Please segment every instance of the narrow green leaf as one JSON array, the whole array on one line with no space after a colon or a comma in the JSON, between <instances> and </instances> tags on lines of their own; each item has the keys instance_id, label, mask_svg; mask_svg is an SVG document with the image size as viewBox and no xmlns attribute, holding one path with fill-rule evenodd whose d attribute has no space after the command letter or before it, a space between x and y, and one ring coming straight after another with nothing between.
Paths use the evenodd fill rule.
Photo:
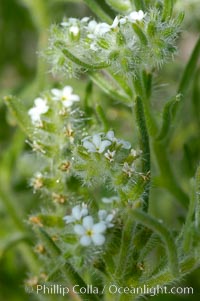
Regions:
<instances>
[{"instance_id":1,"label":"narrow green leaf","mask_svg":"<svg viewBox=\"0 0 200 301\"><path fill-rule=\"evenodd\" d=\"M161 141L155 140L153 144L154 153L155 153L158 166L160 171L161 177L159 182L161 186L162 187L166 188L170 193L176 197L177 201L181 204L186 208L187 208L189 201L189 199L187 195L180 186L179 182L176 178L175 176L172 168L170 159L168 157L166 150L166 144Z\"/></svg>"},{"instance_id":2,"label":"narrow green leaf","mask_svg":"<svg viewBox=\"0 0 200 301\"><path fill-rule=\"evenodd\" d=\"M200 68L199 68L196 73L195 75L192 94L193 112L195 117L197 121L200 130Z\"/></svg>"},{"instance_id":3,"label":"narrow green leaf","mask_svg":"<svg viewBox=\"0 0 200 301\"><path fill-rule=\"evenodd\" d=\"M196 193L195 198L196 202L195 215L195 224L198 232L200 229L200 167L199 165L196 172L195 181L195 195Z\"/></svg>"},{"instance_id":4,"label":"narrow green leaf","mask_svg":"<svg viewBox=\"0 0 200 301\"><path fill-rule=\"evenodd\" d=\"M145 4L143 0L131 0L132 4L134 5L136 10L141 10L145 11Z\"/></svg>"},{"instance_id":5,"label":"narrow green leaf","mask_svg":"<svg viewBox=\"0 0 200 301\"><path fill-rule=\"evenodd\" d=\"M140 27L135 23L136 24L132 24L132 27L134 31L138 37L140 41L143 46L147 46L148 42L146 35L145 35Z\"/></svg>"},{"instance_id":6,"label":"narrow green leaf","mask_svg":"<svg viewBox=\"0 0 200 301\"><path fill-rule=\"evenodd\" d=\"M156 139L159 140L167 139L171 126L172 128L174 112L176 112L177 109L175 108L179 105L180 99L180 95L178 95L174 97L171 100L166 103L163 110L162 119L162 125L159 133Z\"/></svg>"},{"instance_id":7,"label":"narrow green leaf","mask_svg":"<svg viewBox=\"0 0 200 301\"><path fill-rule=\"evenodd\" d=\"M37 231L38 235L51 256L56 258L57 257L61 255L61 251L52 239L43 228L39 227L40 228L36 228L36 233Z\"/></svg>"},{"instance_id":8,"label":"narrow green leaf","mask_svg":"<svg viewBox=\"0 0 200 301\"><path fill-rule=\"evenodd\" d=\"M95 14L103 21L109 23L107 24L112 24L112 20L113 21L111 17L105 12L96 0L83 0L91 10L91 11Z\"/></svg>"},{"instance_id":9,"label":"narrow green leaf","mask_svg":"<svg viewBox=\"0 0 200 301\"><path fill-rule=\"evenodd\" d=\"M103 69L108 67L111 65L108 63L104 62L96 64L91 64L84 62L75 56L70 52L62 42L56 42L55 45L56 47L60 48L64 55L70 60L76 64L82 67L87 70Z\"/></svg>"},{"instance_id":10,"label":"narrow green leaf","mask_svg":"<svg viewBox=\"0 0 200 301\"><path fill-rule=\"evenodd\" d=\"M171 18L173 10L173 0L164 0L163 9L162 16L162 20L164 21Z\"/></svg>"},{"instance_id":11,"label":"narrow green leaf","mask_svg":"<svg viewBox=\"0 0 200 301\"><path fill-rule=\"evenodd\" d=\"M124 12L129 11L131 10L131 6L129 1L119 0L118 1L114 0L106 0L106 3L114 10L120 13Z\"/></svg>"},{"instance_id":12,"label":"narrow green leaf","mask_svg":"<svg viewBox=\"0 0 200 301\"><path fill-rule=\"evenodd\" d=\"M190 86L191 83L195 74L195 71L198 65L198 61L200 56L200 39L199 37L189 60L183 73L183 75L180 82L178 90L178 93L185 95Z\"/></svg>"},{"instance_id":13,"label":"narrow green leaf","mask_svg":"<svg viewBox=\"0 0 200 301\"><path fill-rule=\"evenodd\" d=\"M113 99L116 100L116 99L122 101L126 103L130 103L130 100L128 96L116 85L116 86L108 80L101 74L97 73L93 73L91 72L89 73L90 77L95 84Z\"/></svg>"},{"instance_id":14,"label":"narrow green leaf","mask_svg":"<svg viewBox=\"0 0 200 301\"><path fill-rule=\"evenodd\" d=\"M109 124L104 111L101 105L97 105L96 107L96 111L101 121L104 126L104 131L107 132L109 128Z\"/></svg>"},{"instance_id":15,"label":"narrow green leaf","mask_svg":"<svg viewBox=\"0 0 200 301\"><path fill-rule=\"evenodd\" d=\"M32 131L32 127L29 116L28 116L26 107L25 106L21 100L13 96L6 96L4 99L6 104L12 113L14 117L15 117L17 122L23 131L29 136L31 136Z\"/></svg>"},{"instance_id":16,"label":"narrow green leaf","mask_svg":"<svg viewBox=\"0 0 200 301\"><path fill-rule=\"evenodd\" d=\"M0 252L0 259L2 258L7 251L13 247L14 247L20 243L29 239L28 235L22 234L24 233L17 233L19 232L12 234L12 236L5 239L1 239Z\"/></svg>"},{"instance_id":17,"label":"narrow green leaf","mask_svg":"<svg viewBox=\"0 0 200 301\"><path fill-rule=\"evenodd\" d=\"M165 226L156 219L153 217L147 214L146 213L136 209L137 210L134 210L130 211L130 213L134 219L143 225L149 228L153 231L157 233L161 238L165 244L168 257L169 265L171 271L174 276L178 276L179 274L179 265L177 253L177 247L175 244L173 236L171 234Z\"/></svg>"},{"instance_id":18,"label":"narrow green leaf","mask_svg":"<svg viewBox=\"0 0 200 301\"><path fill-rule=\"evenodd\" d=\"M127 269L127 265L129 265L129 262L126 262L130 260L128 254L133 248L133 242L135 226L135 222L132 218L132 216L127 216L127 212L124 216L126 216L126 220L125 218L124 223L122 234L122 235L120 243L120 247L119 254L118 263L115 270L115 278L119 280L119 279L123 280L125 274Z\"/></svg>"}]
</instances>

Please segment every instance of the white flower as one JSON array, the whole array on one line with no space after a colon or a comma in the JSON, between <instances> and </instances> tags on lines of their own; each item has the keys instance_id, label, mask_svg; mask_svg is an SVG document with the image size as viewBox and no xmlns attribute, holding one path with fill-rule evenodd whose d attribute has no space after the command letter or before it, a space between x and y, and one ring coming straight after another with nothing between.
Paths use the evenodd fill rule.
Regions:
<instances>
[{"instance_id":1,"label":"white flower","mask_svg":"<svg viewBox=\"0 0 200 301\"><path fill-rule=\"evenodd\" d=\"M69 32L75 37L79 35L80 30L78 26L76 25L74 25L69 28Z\"/></svg>"},{"instance_id":2,"label":"white flower","mask_svg":"<svg viewBox=\"0 0 200 301\"><path fill-rule=\"evenodd\" d=\"M33 108L29 109L28 114L28 116L29 114L33 124L37 124L41 122L41 115L46 113L49 109L49 107L46 100L41 98L36 98L34 101L35 106Z\"/></svg>"},{"instance_id":3,"label":"white flower","mask_svg":"<svg viewBox=\"0 0 200 301\"><path fill-rule=\"evenodd\" d=\"M134 22L139 21L143 20L143 19L145 16L144 12L141 10L137 11L139 12L135 11L131 12L128 16L128 20L132 23L136 23Z\"/></svg>"},{"instance_id":4,"label":"white flower","mask_svg":"<svg viewBox=\"0 0 200 301\"><path fill-rule=\"evenodd\" d=\"M118 202L120 200L118 196L112 196L114 197L106 198L108 197L103 197L102 200L103 203L107 203Z\"/></svg>"},{"instance_id":5,"label":"white flower","mask_svg":"<svg viewBox=\"0 0 200 301\"><path fill-rule=\"evenodd\" d=\"M119 19L119 23L123 25L124 24L128 21L132 23L135 23L137 21L142 21L143 19L146 15L142 10L137 11L139 12L135 11L131 12L129 15Z\"/></svg>"},{"instance_id":6,"label":"white flower","mask_svg":"<svg viewBox=\"0 0 200 301\"><path fill-rule=\"evenodd\" d=\"M106 147L110 145L111 143L110 141L106 140L101 140L101 138L100 134L94 134L92 138L92 141L88 141L88 138L85 138L83 141L83 147L87 149L88 152L95 153L93 152L103 153Z\"/></svg>"},{"instance_id":7,"label":"white flower","mask_svg":"<svg viewBox=\"0 0 200 301\"><path fill-rule=\"evenodd\" d=\"M142 154L142 150L139 150L131 149L130 154L131 156L136 157Z\"/></svg>"},{"instance_id":8,"label":"white flower","mask_svg":"<svg viewBox=\"0 0 200 301\"><path fill-rule=\"evenodd\" d=\"M114 216L114 214L108 214L106 210L99 210L98 213L98 217L99 215L100 222L104 222L107 228L110 228L114 226L114 224L110 222L113 220Z\"/></svg>"},{"instance_id":9,"label":"white flower","mask_svg":"<svg viewBox=\"0 0 200 301\"><path fill-rule=\"evenodd\" d=\"M108 131L107 135L106 136L110 141L116 143L118 145L123 145L121 146L125 149L129 149L131 148L131 144L127 141L119 139L116 138L113 131Z\"/></svg>"},{"instance_id":10,"label":"white flower","mask_svg":"<svg viewBox=\"0 0 200 301\"><path fill-rule=\"evenodd\" d=\"M131 177L134 172L135 174L135 166L133 162L131 166L129 166L129 165L126 161L123 166L123 167L122 171L128 175L128 177Z\"/></svg>"},{"instance_id":11,"label":"white flower","mask_svg":"<svg viewBox=\"0 0 200 301\"><path fill-rule=\"evenodd\" d=\"M51 92L53 95L53 100L58 101L62 101L64 107L68 108L72 106L74 102L80 101L80 97L77 95L73 94L73 88L70 86L65 86L64 88L60 90L61 89L52 89Z\"/></svg>"},{"instance_id":12,"label":"white flower","mask_svg":"<svg viewBox=\"0 0 200 301\"><path fill-rule=\"evenodd\" d=\"M87 214L88 216L88 212L87 205L83 203L80 207L80 205L78 205L72 208L72 214L70 215L65 216L63 219L67 224L72 223L76 221L80 221L82 217L86 216Z\"/></svg>"},{"instance_id":13,"label":"white flower","mask_svg":"<svg viewBox=\"0 0 200 301\"><path fill-rule=\"evenodd\" d=\"M89 32L87 36L91 39L94 39L100 36L102 36L108 32L109 32L111 28L109 24L102 22L104 23L98 23L94 20L91 20L88 24L88 28L87 26L88 32Z\"/></svg>"},{"instance_id":14,"label":"white flower","mask_svg":"<svg viewBox=\"0 0 200 301\"><path fill-rule=\"evenodd\" d=\"M109 27L113 29L114 29L118 27L120 20L118 17L119 16L116 16L111 26Z\"/></svg>"},{"instance_id":15,"label":"white flower","mask_svg":"<svg viewBox=\"0 0 200 301\"><path fill-rule=\"evenodd\" d=\"M109 149L104 155L110 162L113 162L114 161L113 157L114 158L116 151L112 151L112 153Z\"/></svg>"},{"instance_id":16,"label":"white flower","mask_svg":"<svg viewBox=\"0 0 200 301\"><path fill-rule=\"evenodd\" d=\"M106 226L104 222L101 222L94 224L93 219L91 216L87 216L83 218L83 221L82 225L75 225L74 228L75 233L79 235L80 237L80 244L84 246L88 246L92 243L95 245L99 246L104 244L105 240L105 238L103 234L105 232L106 228Z\"/></svg>"}]
</instances>

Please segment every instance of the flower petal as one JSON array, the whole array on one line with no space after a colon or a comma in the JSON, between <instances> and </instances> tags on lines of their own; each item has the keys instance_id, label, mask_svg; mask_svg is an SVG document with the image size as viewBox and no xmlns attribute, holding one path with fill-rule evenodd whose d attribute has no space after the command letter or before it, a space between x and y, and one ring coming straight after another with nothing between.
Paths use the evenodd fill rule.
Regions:
<instances>
[{"instance_id":1,"label":"flower petal","mask_svg":"<svg viewBox=\"0 0 200 301\"><path fill-rule=\"evenodd\" d=\"M111 142L107 140L105 140L101 142L99 149L99 153L100 153L104 152L105 148L109 146L110 144L111 146Z\"/></svg>"},{"instance_id":2,"label":"flower petal","mask_svg":"<svg viewBox=\"0 0 200 301\"><path fill-rule=\"evenodd\" d=\"M85 229L89 230L93 228L93 218L91 216L87 216L83 218L83 225Z\"/></svg>"},{"instance_id":3,"label":"flower petal","mask_svg":"<svg viewBox=\"0 0 200 301\"><path fill-rule=\"evenodd\" d=\"M62 91L63 95L64 95L68 96L72 94L73 90L74 89L70 86L65 86Z\"/></svg>"},{"instance_id":4,"label":"flower petal","mask_svg":"<svg viewBox=\"0 0 200 301\"><path fill-rule=\"evenodd\" d=\"M76 220L80 220L81 216L81 210L80 205L76 205L78 206L73 207L72 211L72 215Z\"/></svg>"},{"instance_id":5,"label":"flower petal","mask_svg":"<svg viewBox=\"0 0 200 301\"><path fill-rule=\"evenodd\" d=\"M104 222L98 222L100 223L96 223L93 227L92 229L95 234L98 233L102 233L106 230L106 226Z\"/></svg>"},{"instance_id":6,"label":"flower petal","mask_svg":"<svg viewBox=\"0 0 200 301\"><path fill-rule=\"evenodd\" d=\"M59 89L55 89L55 88L51 90L51 92L55 97L56 95L56 99L60 98L62 93L61 92Z\"/></svg>"},{"instance_id":7,"label":"flower petal","mask_svg":"<svg viewBox=\"0 0 200 301\"><path fill-rule=\"evenodd\" d=\"M81 236L85 235L85 230L83 226L81 225L75 225L74 228L75 233Z\"/></svg>"},{"instance_id":8,"label":"flower petal","mask_svg":"<svg viewBox=\"0 0 200 301\"><path fill-rule=\"evenodd\" d=\"M73 216L69 215L65 216L64 215L63 219L67 224L71 223L75 221L75 218Z\"/></svg>"},{"instance_id":9,"label":"flower petal","mask_svg":"<svg viewBox=\"0 0 200 301\"><path fill-rule=\"evenodd\" d=\"M84 246L89 246L91 244L91 240L92 241L90 237L86 235L85 235L83 236L82 236L80 240L80 244Z\"/></svg>"},{"instance_id":10,"label":"flower petal","mask_svg":"<svg viewBox=\"0 0 200 301\"><path fill-rule=\"evenodd\" d=\"M85 148L90 152L96 152L97 151L93 143L90 142L86 140L84 141L83 142L83 147Z\"/></svg>"},{"instance_id":11,"label":"flower petal","mask_svg":"<svg viewBox=\"0 0 200 301\"><path fill-rule=\"evenodd\" d=\"M74 102L79 101L80 101L80 97L79 96L75 94L71 94L70 96L70 100Z\"/></svg>"},{"instance_id":12,"label":"flower petal","mask_svg":"<svg viewBox=\"0 0 200 301\"><path fill-rule=\"evenodd\" d=\"M101 138L99 134L94 134L92 140L93 144L97 147L95 148L100 148L101 142Z\"/></svg>"},{"instance_id":13,"label":"flower petal","mask_svg":"<svg viewBox=\"0 0 200 301\"><path fill-rule=\"evenodd\" d=\"M99 246L104 244L105 241L105 237L101 234L96 234L91 237L93 242L95 245L99 245Z\"/></svg>"}]
</instances>

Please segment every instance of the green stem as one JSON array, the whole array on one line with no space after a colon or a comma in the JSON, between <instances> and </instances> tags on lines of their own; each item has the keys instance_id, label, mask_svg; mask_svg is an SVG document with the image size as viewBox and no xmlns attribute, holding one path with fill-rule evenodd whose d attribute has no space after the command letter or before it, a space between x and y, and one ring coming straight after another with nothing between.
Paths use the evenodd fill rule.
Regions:
<instances>
[{"instance_id":1,"label":"green stem","mask_svg":"<svg viewBox=\"0 0 200 301\"><path fill-rule=\"evenodd\" d=\"M164 225L162 224L153 217L139 210L132 210L130 214L132 215L133 219L134 219L143 225L149 228L153 231L157 233L161 238L165 244L168 257L169 265L172 275L175 276L179 275L179 266L177 252L177 248L174 242L174 238Z\"/></svg>"},{"instance_id":2,"label":"green stem","mask_svg":"<svg viewBox=\"0 0 200 301\"><path fill-rule=\"evenodd\" d=\"M135 101L135 107L136 121L139 129L141 144L141 148L143 152L143 169L142 171L146 174L150 172L151 168L150 157L150 153L149 138L148 131L146 126L146 122L144 113L143 104L141 98L138 96ZM150 182L150 178L149 176L149 180L146 184L144 194L143 192L144 210L147 211L148 209L149 196Z\"/></svg>"}]
</instances>

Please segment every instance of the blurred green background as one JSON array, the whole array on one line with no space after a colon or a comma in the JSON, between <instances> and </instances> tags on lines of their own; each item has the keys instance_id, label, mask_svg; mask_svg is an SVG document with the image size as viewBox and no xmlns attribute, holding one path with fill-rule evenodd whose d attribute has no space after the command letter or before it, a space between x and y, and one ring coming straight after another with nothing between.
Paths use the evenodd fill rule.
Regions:
<instances>
[{"instance_id":1,"label":"blurred green background","mask_svg":"<svg viewBox=\"0 0 200 301\"><path fill-rule=\"evenodd\" d=\"M26 222L28 215L36 212L41 206L41 200L38 196L33 194L28 182L35 169L29 146L25 143L26 137L18 127L13 117L8 111L3 101L3 96L13 94L21 98L28 108L40 91L44 90L55 84L60 80L59 76L53 78L49 72L49 68L42 56L41 52L47 46L48 30L50 24L61 21L63 17L83 17L92 14L86 6L80 1L48 0L0 0L0 202L0 301L35 300L25 293L23 285L25 278L33 277L37 258L36 254L32 251L34 247L34 236ZM179 115L177 124L174 128L174 136L169 147L171 158L176 164L177 176L185 190L189 192L189 179L194 175L196 167L200 159L200 67L198 67L182 110ZM175 93L183 69L191 53L200 32L200 1L184 1L179 0L176 5L176 10L186 10L186 15L183 25L183 31L178 43L180 49L175 61L167 64L162 70L158 71L154 84L154 91L153 104L158 117L166 100ZM94 102L102 101L112 127L117 129L122 136L126 128L126 138L130 138L135 125L130 124L128 112L126 107L109 99L96 88ZM151 198L155 200L151 207L153 213L166 221L178 227L177 217L182 218L181 210L168 193L162 193L162 201L159 197L161 191L154 185ZM156 297L151 297L157 300L199 300L200 294L200 271L196 271L183 280L181 286L194 286L194 295L177 296L163 295ZM84 96L85 90L85 78L80 86L80 81L67 81L62 79L63 83L71 82L80 95Z\"/></svg>"}]
</instances>

